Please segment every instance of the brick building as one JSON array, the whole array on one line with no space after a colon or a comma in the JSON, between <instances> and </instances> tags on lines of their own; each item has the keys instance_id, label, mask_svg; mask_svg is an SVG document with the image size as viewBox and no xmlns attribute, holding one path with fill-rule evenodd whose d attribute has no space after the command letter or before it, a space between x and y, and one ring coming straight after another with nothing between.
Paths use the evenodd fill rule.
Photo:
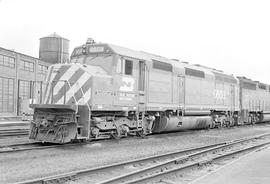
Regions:
<instances>
[{"instance_id":1,"label":"brick building","mask_svg":"<svg viewBox=\"0 0 270 184\"><path fill-rule=\"evenodd\" d=\"M48 67L51 64L46 62L40 60L40 59L0 47L0 117L9 116L15 116L20 115L23 111L23 104L28 102L29 104L29 99L33 99L38 102L40 99L40 90L43 86L42 81L44 81ZM38 81L36 82L30 82L32 81Z\"/></svg>"}]
</instances>

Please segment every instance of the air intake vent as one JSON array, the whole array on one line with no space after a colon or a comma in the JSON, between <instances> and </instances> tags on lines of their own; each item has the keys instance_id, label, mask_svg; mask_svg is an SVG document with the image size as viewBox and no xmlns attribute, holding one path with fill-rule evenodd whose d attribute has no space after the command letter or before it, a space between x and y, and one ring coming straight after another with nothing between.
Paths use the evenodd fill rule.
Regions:
<instances>
[{"instance_id":1,"label":"air intake vent","mask_svg":"<svg viewBox=\"0 0 270 184\"><path fill-rule=\"evenodd\" d=\"M247 82L243 82L242 85L243 88L245 89L256 90L256 84Z\"/></svg>"},{"instance_id":2,"label":"air intake vent","mask_svg":"<svg viewBox=\"0 0 270 184\"><path fill-rule=\"evenodd\" d=\"M189 68L185 68L185 74L188 75L196 77L205 78L205 73L202 71Z\"/></svg>"},{"instance_id":3,"label":"air intake vent","mask_svg":"<svg viewBox=\"0 0 270 184\"><path fill-rule=\"evenodd\" d=\"M170 72L172 72L172 65L168 63L163 62L155 60L151 60L153 61L153 68L156 69L162 70Z\"/></svg>"},{"instance_id":4,"label":"air intake vent","mask_svg":"<svg viewBox=\"0 0 270 184\"><path fill-rule=\"evenodd\" d=\"M259 83L259 88L262 89L266 90L266 85Z\"/></svg>"}]
</instances>

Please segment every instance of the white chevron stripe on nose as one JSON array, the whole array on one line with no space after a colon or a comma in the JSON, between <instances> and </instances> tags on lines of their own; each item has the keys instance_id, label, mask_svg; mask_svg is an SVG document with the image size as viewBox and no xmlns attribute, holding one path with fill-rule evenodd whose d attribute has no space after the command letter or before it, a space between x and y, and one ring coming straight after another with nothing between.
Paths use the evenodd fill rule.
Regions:
<instances>
[{"instance_id":1,"label":"white chevron stripe on nose","mask_svg":"<svg viewBox=\"0 0 270 184\"><path fill-rule=\"evenodd\" d=\"M45 95L44 102L46 102L48 100L50 91L51 91L52 83L52 81L57 74L57 72L52 71L52 73L50 79L49 79L45 82L49 82L47 84L48 86L47 91Z\"/></svg>"},{"instance_id":2,"label":"white chevron stripe on nose","mask_svg":"<svg viewBox=\"0 0 270 184\"><path fill-rule=\"evenodd\" d=\"M46 76L45 81L48 81L49 79L49 75L48 74L50 74L50 73L53 68L54 67L49 67L48 71L47 71L47 75Z\"/></svg>"},{"instance_id":3,"label":"white chevron stripe on nose","mask_svg":"<svg viewBox=\"0 0 270 184\"><path fill-rule=\"evenodd\" d=\"M85 72L84 73L72 87L67 91L66 96L66 102L67 102L73 97L75 93L79 91L86 82L87 80L91 78L91 75ZM61 99L56 102L58 104L63 104L64 102L64 97L65 99L64 95Z\"/></svg>"},{"instance_id":4,"label":"white chevron stripe on nose","mask_svg":"<svg viewBox=\"0 0 270 184\"><path fill-rule=\"evenodd\" d=\"M81 97L78 102L79 105L86 105L90 99L91 97L91 88L87 89L89 90L84 94L85 95Z\"/></svg>"},{"instance_id":5,"label":"white chevron stripe on nose","mask_svg":"<svg viewBox=\"0 0 270 184\"><path fill-rule=\"evenodd\" d=\"M64 74L59 80L61 81L57 82L54 88L54 95L58 94L59 90L65 85L65 82L63 81L69 80L78 69L78 67L76 65L72 65Z\"/></svg>"}]
</instances>

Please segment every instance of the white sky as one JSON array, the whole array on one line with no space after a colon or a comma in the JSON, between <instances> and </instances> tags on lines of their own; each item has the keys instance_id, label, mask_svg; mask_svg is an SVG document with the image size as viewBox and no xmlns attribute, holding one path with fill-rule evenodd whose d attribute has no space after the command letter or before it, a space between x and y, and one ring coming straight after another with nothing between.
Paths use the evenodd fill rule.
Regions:
<instances>
[{"instance_id":1,"label":"white sky","mask_svg":"<svg viewBox=\"0 0 270 184\"><path fill-rule=\"evenodd\" d=\"M54 32L70 40L70 52L77 46L82 45L89 36L98 42L106 42L130 48L149 52L170 58L174 58L215 68L239 76L244 76L270 84L270 1L266 0L171 0L0 0L0 47L2 47L38 57L39 39Z\"/></svg>"}]
</instances>

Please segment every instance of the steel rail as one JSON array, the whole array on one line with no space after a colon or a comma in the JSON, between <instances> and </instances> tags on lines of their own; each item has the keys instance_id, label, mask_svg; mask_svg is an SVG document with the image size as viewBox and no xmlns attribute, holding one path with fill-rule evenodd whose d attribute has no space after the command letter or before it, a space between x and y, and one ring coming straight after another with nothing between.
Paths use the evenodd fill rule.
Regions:
<instances>
[{"instance_id":1,"label":"steel rail","mask_svg":"<svg viewBox=\"0 0 270 184\"><path fill-rule=\"evenodd\" d=\"M226 148L230 147L237 144L246 142L254 139L258 139L257 137L252 139L244 139L236 141L226 144L218 146L200 151L187 155L171 159L167 161L162 162L155 165L144 168L136 171L125 174L100 182L98 183L100 184L115 183L119 183L123 180L128 180L128 178L133 177L134 177L137 175L141 175L145 173L145 172L149 172L153 170L157 169L161 167L165 167L170 165L173 164L178 164L183 162L183 163L187 160L200 155Z\"/></svg>"},{"instance_id":2,"label":"steel rail","mask_svg":"<svg viewBox=\"0 0 270 184\"><path fill-rule=\"evenodd\" d=\"M0 133L4 132L2 133L9 132L18 131L22 131L27 130L28 132L28 129L24 128L17 128L13 129L4 129L0 130Z\"/></svg>"},{"instance_id":3,"label":"steel rail","mask_svg":"<svg viewBox=\"0 0 270 184\"><path fill-rule=\"evenodd\" d=\"M89 144L89 141L88 143L82 142L84 143L71 143L62 145L60 144L47 144L39 145L42 144L38 142L34 142L32 143L26 143L10 145L2 146L0 148L0 154L2 153L17 152L31 150L48 149L50 148L63 147L77 146Z\"/></svg>"},{"instance_id":4,"label":"steel rail","mask_svg":"<svg viewBox=\"0 0 270 184\"><path fill-rule=\"evenodd\" d=\"M102 171L105 171L109 169L113 169L127 165L144 162L145 161L152 161L156 159L160 159L161 158L174 156L178 154L191 154L190 152L196 152L192 154L195 154L199 155L199 151L201 153L217 149L221 149L223 146L236 144L241 142L245 142L250 140L257 139L267 136L270 136L270 133L265 133L267 134L263 134L251 137L238 139L235 140L218 143L205 146L196 147L189 149L181 150L167 153L153 156L146 157L118 163L114 163L109 165L87 169L78 170L52 176L39 178L31 180L20 182L17 184L27 184L40 183L44 183L56 180L59 180L72 177L78 177ZM100 183L106 183L116 181L117 178L122 179L121 177L126 177L124 176L120 176L120 177L114 178L113 177L112 181L107 180ZM187 158L187 156L181 156L183 157L178 157L176 160L180 162L179 158L182 158L183 160ZM130 173L126 174L129 175Z\"/></svg>"},{"instance_id":5,"label":"steel rail","mask_svg":"<svg viewBox=\"0 0 270 184\"><path fill-rule=\"evenodd\" d=\"M29 126L30 124L30 122L21 122L7 123L1 123L1 120L0 123L0 127L12 127L16 126L20 127L21 126Z\"/></svg>"},{"instance_id":6,"label":"steel rail","mask_svg":"<svg viewBox=\"0 0 270 184\"><path fill-rule=\"evenodd\" d=\"M0 130L0 135L1 139L3 137L15 136L24 135L28 135L29 131L26 129L13 129L8 130Z\"/></svg>"},{"instance_id":7,"label":"steel rail","mask_svg":"<svg viewBox=\"0 0 270 184\"><path fill-rule=\"evenodd\" d=\"M61 145L47 145L37 146L37 144L35 143L30 143L28 144L24 143L26 144L24 144L19 145L18 143L18 146L26 146L22 148L17 148L17 146L12 147L6 146L1 147L0 150L0 154L3 153L17 152L21 151L34 150L44 149L53 148L60 146Z\"/></svg>"},{"instance_id":8,"label":"steel rail","mask_svg":"<svg viewBox=\"0 0 270 184\"><path fill-rule=\"evenodd\" d=\"M184 154L190 152L195 151L199 149L204 149L206 146L207 148L223 144L225 144L228 142L224 142L222 143L221 143L205 146L194 148L183 150L180 151L167 153L155 156L146 157L141 159L134 159L134 160L117 163L115 163L108 165L103 166L89 169L85 169L61 174L53 176L46 177L30 180L25 181L17 183L18 184L31 184L42 183L42 184L50 181L57 180L64 178L76 176L93 173L98 172L104 170L110 169L123 166L125 165L132 164L145 161L148 161L152 159L156 159L167 156L172 156L172 154Z\"/></svg>"},{"instance_id":9,"label":"steel rail","mask_svg":"<svg viewBox=\"0 0 270 184\"><path fill-rule=\"evenodd\" d=\"M44 145L40 146L40 148L36 146L32 148L17 148L20 146L29 146L40 143L41 145L41 142L35 142L33 143L28 143L18 144L8 145L0 146L0 154L3 153L12 152L23 151L39 149L49 148L53 148L58 146L59 145L50 147L48 146L44 147ZM91 140L89 140L83 143L82 142L73 144L74 143L70 143L60 146L64 146L69 145L67 146L76 145L74 144L82 145L91 143ZM156 135L151 135L146 138L159 136L161 135L162 136L165 134L160 134ZM113 139L106 139L102 141L104 142L105 141L116 141ZM264 127L266 125L262 123L260 124L255 124L261 126L263 124ZM125 139L133 138L134 137L129 137ZM0 133L0 139L2 138ZM240 128L242 127L241 125ZM169 134L168 136L170 136Z\"/></svg>"},{"instance_id":10,"label":"steel rail","mask_svg":"<svg viewBox=\"0 0 270 184\"><path fill-rule=\"evenodd\" d=\"M95 142L88 141L84 142L73 143L61 144L57 144L49 143L43 144L40 142L33 142L29 143L15 144L0 146L0 154L3 153L17 152L24 151L33 150L46 149L60 147L61 147L80 146L90 144ZM112 142L116 140L109 139L107 140L102 141L105 142Z\"/></svg>"},{"instance_id":11,"label":"steel rail","mask_svg":"<svg viewBox=\"0 0 270 184\"><path fill-rule=\"evenodd\" d=\"M242 153L247 151L254 150L258 149L258 150L265 146L270 144L270 141L263 143L253 146L248 147L243 149L241 149L234 151L218 156L212 158L207 160L201 161L200 161L183 166L177 168L171 169L158 173L141 178L125 182L125 184L129 184L144 183L148 181L152 181L153 179L162 177L169 174L181 171L195 167L201 166L204 165L209 164L220 159L223 159L227 157Z\"/></svg>"}]
</instances>

